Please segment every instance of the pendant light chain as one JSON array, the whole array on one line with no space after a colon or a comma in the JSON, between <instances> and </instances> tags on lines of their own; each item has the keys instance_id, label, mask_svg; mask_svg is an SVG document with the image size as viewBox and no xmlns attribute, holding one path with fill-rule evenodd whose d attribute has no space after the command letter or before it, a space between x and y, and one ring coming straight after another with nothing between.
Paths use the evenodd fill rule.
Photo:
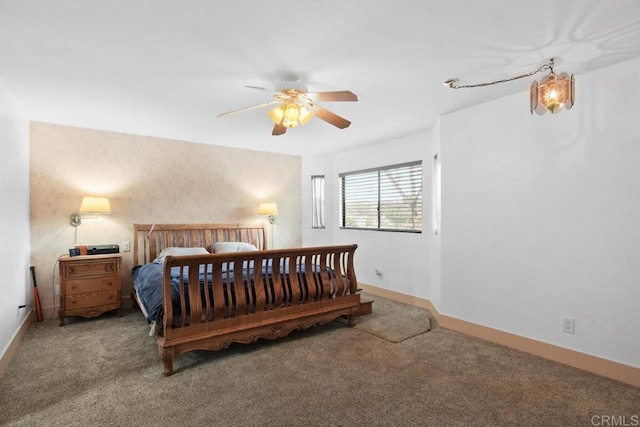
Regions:
<instances>
[{"instance_id":1,"label":"pendant light chain","mask_svg":"<svg viewBox=\"0 0 640 427\"><path fill-rule=\"evenodd\" d=\"M540 72L544 71L549 70L553 73L554 60L552 58L549 63L541 66L536 70L528 73L505 79L490 82L473 84L461 85L456 84L458 80L456 79L448 80L443 84L452 88L452 89L469 88L488 86L512 81L532 76Z\"/></svg>"}]
</instances>

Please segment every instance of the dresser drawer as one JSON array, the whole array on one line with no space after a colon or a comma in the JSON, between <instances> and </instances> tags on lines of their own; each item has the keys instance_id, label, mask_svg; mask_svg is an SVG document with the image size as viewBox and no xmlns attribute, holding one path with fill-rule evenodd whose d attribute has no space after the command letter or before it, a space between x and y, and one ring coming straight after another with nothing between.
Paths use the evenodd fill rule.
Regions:
<instances>
[{"instance_id":1,"label":"dresser drawer","mask_svg":"<svg viewBox=\"0 0 640 427\"><path fill-rule=\"evenodd\" d=\"M69 295L65 298L66 308L68 310L114 304L118 303L118 295L116 290L111 290L107 291L103 291L83 293L84 294Z\"/></svg>"},{"instance_id":2,"label":"dresser drawer","mask_svg":"<svg viewBox=\"0 0 640 427\"><path fill-rule=\"evenodd\" d=\"M96 278L91 278L80 280L68 280L66 283L66 295L72 295L82 293L112 290L118 290L118 277L114 275L111 276L107 276Z\"/></svg>"},{"instance_id":3,"label":"dresser drawer","mask_svg":"<svg viewBox=\"0 0 640 427\"><path fill-rule=\"evenodd\" d=\"M111 260L97 261L67 262L64 266L65 270L64 272L67 278L75 278L100 275L101 274L114 274L117 270L117 261L112 259Z\"/></svg>"}]
</instances>

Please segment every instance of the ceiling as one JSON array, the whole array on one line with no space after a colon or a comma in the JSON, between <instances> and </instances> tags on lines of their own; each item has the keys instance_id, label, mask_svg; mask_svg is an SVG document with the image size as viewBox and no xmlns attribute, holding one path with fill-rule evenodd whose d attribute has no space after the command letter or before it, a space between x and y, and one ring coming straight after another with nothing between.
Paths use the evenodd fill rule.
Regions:
<instances>
[{"instance_id":1,"label":"ceiling","mask_svg":"<svg viewBox=\"0 0 640 427\"><path fill-rule=\"evenodd\" d=\"M529 115L527 90L534 77L491 87L453 90L441 84L447 79L458 78L460 84L497 80L532 71L555 57L557 70L576 74L576 102L580 102L580 74L640 56L640 3L636 0L541 0L534 2L515 0L451 0L447 1L401 0L269 0L235 0L231 2L160 0L0 0L0 74L16 100L20 117L31 120L298 155L324 155L429 130L440 115L511 94L523 92L522 114ZM274 89L284 74L296 73L311 91L351 90L359 96L359 102L328 102L321 105L353 123L342 131L318 119L278 137L271 136L272 125L265 108L217 119L216 114L268 101L270 94L243 87L249 85Z\"/></svg>"}]
</instances>

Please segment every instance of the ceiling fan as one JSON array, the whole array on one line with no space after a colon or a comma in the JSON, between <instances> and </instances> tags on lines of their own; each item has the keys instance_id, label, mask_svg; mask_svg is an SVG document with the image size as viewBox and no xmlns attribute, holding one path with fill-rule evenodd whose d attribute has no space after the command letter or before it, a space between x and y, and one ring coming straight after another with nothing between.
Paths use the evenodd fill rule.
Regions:
<instances>
[{"instance_id":1,"label":"ceiling fan","mask_svg":"<svg viewBox=\"0 0 640 427\"><path fill-rule=\"evenodd\" d=\"M306 86L300 83L298 75L284 75L275 90L252 86L245 87L269 93L274 97L271 101L219 114L216 117L221 117L270 106L277 106L268 111L268 115L275 124L271 135L275 136L284 134L287 129L306 124L313 116L317 117L341 129L348 127L351 122L320 106L315 102L352 101L358 101L357 96L350 91L308 92Z\"/></svg>"}]
</instances>

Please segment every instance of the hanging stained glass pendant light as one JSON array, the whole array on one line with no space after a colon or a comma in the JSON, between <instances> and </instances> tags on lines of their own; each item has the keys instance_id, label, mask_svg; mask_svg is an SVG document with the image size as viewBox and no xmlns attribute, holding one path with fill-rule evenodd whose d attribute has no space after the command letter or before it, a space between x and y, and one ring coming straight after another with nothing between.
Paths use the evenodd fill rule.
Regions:
<instances>
[{"instance_id":1,"label":"hanging stained glass pendant light","mask_svg":"<svg viewBox=\"0 0 640 427\"><path fill-rule=\"evenodd\" d=\"M539 83L534 80L530 88L530 112L542 115L549 111L554 114L559 113L562 109L570 110L574 104L574 98L575 94L574 85L574 76L564 73L556 74L553 69L553 58L549 64L550 74L543 78Z\"/></svg>"},{"instance_id":2,"label":"hanging stained glass pendant light","mask_svg":"<svg viewBox=\"0 0 640 427\"><path fill-rule=\"evenodd\" d=\"M549 70L550 74L545 77L539 82L534 80L530 88L530 112L542 115L549 111L555 115L564 109L569 110L574 104L575 91L573 74L561 73L557 75L554 71L554 61L552 58L548 63L531 72L500 80L483 83L460 85L457 79L450 79L443 83L453 89L484 87L497 84L509 82L531 76L539 72Z\"/></svg>"}]
</instances>

